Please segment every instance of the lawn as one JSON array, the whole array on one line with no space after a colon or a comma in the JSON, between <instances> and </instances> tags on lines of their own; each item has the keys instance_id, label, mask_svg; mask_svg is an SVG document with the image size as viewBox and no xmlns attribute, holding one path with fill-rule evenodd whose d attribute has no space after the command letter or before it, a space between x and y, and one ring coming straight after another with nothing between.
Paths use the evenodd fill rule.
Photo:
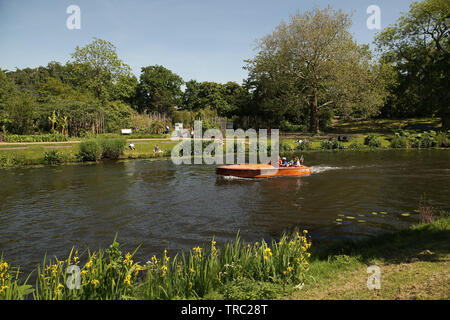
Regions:
<instances>
[{"instance_id":1,"label":"lawn","mask_svg":"<svg viewBox=\"0 0 450 320\"><path fill-rule=\"evenodd\" d=\"M313 258L310 265L309 280L305 282L304 287L286 298L291 299L411 299L450 299L449 285L450 281L450 218L443 218L430 224L421 224L400 232L384 235L353 243L337 243L332 247L313 254ZM369 290L367 286L367 280L370 275L367 271L367 266L375 265L380 268L380 289Z\"/></svg>"},{"instance_id":2,"label":"lawn","mask_svg":"<svg viewBox=\"0 0 450 320\"><path fill-rule=\"evenodd\" d=\"M55 150L59 153L60 163L67 163L78 162L77 155L79 151L79 142L68 142L66 143L23 143L0 145L0 168L20 167L30 165L38 165L47 164L45 158L45 154L51 150ZM157 158L170 156L170 150L179 142L161 139L162 140L141 140L131 139L127 141L127 145L123 155L120 157L121 159L150 158ZM165 152L159 153L153 152L156 144ZM135 145L136 150L130 150L128 146L132 141Z\"/></svg>"}]
</instances>

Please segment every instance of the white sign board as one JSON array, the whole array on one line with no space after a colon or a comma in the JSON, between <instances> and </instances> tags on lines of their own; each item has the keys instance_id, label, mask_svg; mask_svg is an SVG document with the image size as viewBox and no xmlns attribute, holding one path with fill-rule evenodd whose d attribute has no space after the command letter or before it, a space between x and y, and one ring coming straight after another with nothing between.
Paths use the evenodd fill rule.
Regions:
<instances>
[{"instance_id":1,"label":"white sign board","mask_svg":"<svg viewBox=\"0 0 450 320\"><path fill-rule=\"evenodd\" d=\"M128 135L132 133L132 129L121 129L122 136L123 135Z\"/></svg>"}]
</instances>

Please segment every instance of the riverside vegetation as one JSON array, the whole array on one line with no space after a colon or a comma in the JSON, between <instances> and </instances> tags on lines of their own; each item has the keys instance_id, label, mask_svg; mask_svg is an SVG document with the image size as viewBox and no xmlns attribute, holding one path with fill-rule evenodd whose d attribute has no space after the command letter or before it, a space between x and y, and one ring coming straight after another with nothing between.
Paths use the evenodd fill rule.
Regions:
<instances>
[{"instance_id":1,"label":"riverside vegetation","mask_svg":"<svg viewBox=\"0 0 450 320\"><path fill-rule=\"evenodd\" d=\"M408 12L403 13L394 24L380 31L374 38L375 55L367 44L358 44L351 32L352 20L350 15L333 7L317 8L294 14L256 42L255 55L246 60L244 66L249 75L241 84L231 81L224 84L210 81L201 82L185 79L161 65L143 66L138 77L132 73L130 66L121 60L113 43L97 38L82 47L76 46L67 62L51 61L45 66L12 70L0 70L0 141L48 141L46 135L54 135L53 139L85 138L89 134L119 133L120 129L128 128L138 135L163 134L166 127L182 122L185 128L193 126L193 120L203 120L209 127L224 128L230 121L238 128L279 128L284 131L316 133L332 129L335 116L348 121L359 120L368 121L378 118L393 120L398 119L434 117L445 131L450 128L448 77L448 23L449 2L445 0L422 0L411 4ZM22 138L23 135L39 136Z\"/></svg>"},{"instance_id":2,"label":"riverside vegetation","mask_svg":"<svg viewBox=\"0 0 450 320\"><path fill-rule=\"evenodd\" d=\"M304 281L309 265L311 241L306 230L289 235L283 235L279 241L266 242L247 244L237 236L234 242L227 243L221 248L216 247L216 243L213 238L209 246L198 247L170 258L166 249L160 257L153 256L144 266L133 261L134 252L123 255L115 238L109 249L92 252L88 251L85 264L80 261L84 259L73 248L66 259L62 260L56 258L48 260L44 258L42 265L38 267L35 274L36 282L34 286L28 283L31 275L21 282L19 275L21 270L12 266L1 257L0 262L0 299L33 299L38 300L93 299L174 299L237 298L247 299L272 297L274 288L278 290L298 285ZM68 283L76 285L76 278L66 272L69 266L78 266L79 271L78 289L69 289Z\"/></svg>"},{"instance_id":3,"label":"riverside vegetation","mask_svg":"<svg viewBox=\"0 0 450 320\"><path fill-rule=\"evenodd\" d=\"M312 243L307 231L283 236L277 241L247 244L237 236L235 241L226 243L221 249L212 238L209 245L194 248L170 258L166 249L159 257L153 256L145 265L133 261L134 252L123 255L115 238L108 250L88 251L84 255L73 249L65 260L46 258L33 274L36 279L35 286L29 283L32 273L23 281L19 268L12 266L2 257L0 261L0 299L68 300L75 299L284 299L448 299L449 264L450 220L448 212L443 211L437 216L423 214L422 223L398 232L384 234L357 241L340 241L315 250L311 249ZM375 264L381 267L382 274L382 286L380 290L368 290L366 286L367 274L366 267ZM76 285L76 279L66 270L69 265L78 266L80 271L79 289L70 289L67 283Z\"/></svg>"},{"instance_id":4,"label":"riverside vegetation","mask_svg":"<svg viewBox=\"0 0 450 320\"><path fill-rule=\"evenodd\" d=\"M90 162L102 160L165 158L170 157L172 148L179 142L166 139L147 141L143 140L136 146L136 150L128 150L126 138L116 135L100 135L80 142L70 142L54 145L41 146L33 144L29 145L17 144L0 147L0 168L8 168L48 164L52 165L65 163ZM396 132L392 135L382 135L378 133L348 137L343 137L346 142L338 140L335 135L330 138L312 137L303 138L301 144L289 138L282 138L279 147L280 155L289 155L294 152L323 151L341 151L345 150L360 151L382 150L391 148L402 149L445 148L450 147L450 131L444 132L438 132L431 130L418 133L404 130ZM202 151L213 143L209 141L202 141ZM162 148L164 152L158 153L154 152L155 144ZM233 142L235 152L239 142ZM268 153L271 148L270 141L268 141ZM226 145L224 144L223 149L226 153ZM195 148L191 147L192 156ZM244 147L248 152L248 144Z\"/></svg>"}]
</instances>

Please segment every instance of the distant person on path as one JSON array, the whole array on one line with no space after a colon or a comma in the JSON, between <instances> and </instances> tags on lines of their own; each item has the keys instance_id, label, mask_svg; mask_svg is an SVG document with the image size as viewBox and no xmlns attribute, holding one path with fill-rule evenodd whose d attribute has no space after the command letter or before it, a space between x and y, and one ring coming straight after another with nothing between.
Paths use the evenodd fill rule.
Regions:
<instances>
[{"instance_id":1,"label":"distant person on path","mask_svg":"<svg viewBox=\"0 0 450 320\"><path fill-rule=\"evenodd\" d=\"M132 142L131 144L130 142L129 147L131 150L136 150L135 147L135 146Z\"/></svg>"}]
</instances>

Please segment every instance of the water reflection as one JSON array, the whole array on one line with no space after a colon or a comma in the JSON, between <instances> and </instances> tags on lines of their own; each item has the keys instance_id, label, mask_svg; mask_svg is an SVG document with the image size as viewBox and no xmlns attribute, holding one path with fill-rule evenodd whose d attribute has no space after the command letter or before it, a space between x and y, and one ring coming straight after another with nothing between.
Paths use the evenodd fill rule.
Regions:
<instances>
[{"instance_id":1,"label":"water reflection","mask_svg":"<svg viewBox=\"0 0 450 320\"><path fill-rule=\"evenodd\" d=\"M173 252L208 242L214 235L218 243L234 239L238 230L244 239L250 241L279 236L282 231L297 228L308 228L316 243L344 237L358 237L405 227L419 219L415 210L420 197L424 192L436 207L450 208L450 152L446 150L408 152L400 151L366 152L312 153L305 156L307 163L313 170L312 176L300 178L249 179L217 179L213 165L200 166L196 165L174 166L171 161L155 161L141 160L110 162L94 165L50 167L1 171L0 182L3 187L0 200L0 249L5 256L30 269L42 260L43 254L65 256L72 246L95 249L108 246L117 232L120 242L125 244L124 250L131 250L142 243L137 259L146 262L148 257L167 248ZM371 212L387 212L375 216ZM406 211L411 213L409 217L402 216ZM342 220L338 225L336 219Z\"/></svg>"}]
</instances>

